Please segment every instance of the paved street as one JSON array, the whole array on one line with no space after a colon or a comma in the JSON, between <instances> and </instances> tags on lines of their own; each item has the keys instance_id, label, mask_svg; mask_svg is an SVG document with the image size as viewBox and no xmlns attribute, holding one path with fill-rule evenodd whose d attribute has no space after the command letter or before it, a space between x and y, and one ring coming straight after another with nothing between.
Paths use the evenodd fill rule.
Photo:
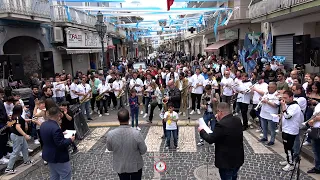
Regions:
<instances>
[{"instance_id":1,"label":"paved street","mask_svg":"<svg viewBox=\"0 0 320 180\"><path fill-rule=\"evenodd\" d=\"M208 179L213 180L218 179L218 172L216 168L212 167L214 160L214 147L207 144L201 147L195 146L199 139L196 127L190 126L180 126L179 139L179 145L180 149L176 150L164 150L164 140L159 138L162 134L162 126L143 126L141 132L145 138L146 143L148 147L148 152L144 157L145 165L143 171L143 179L149 180L152 179L200 179ZM118 179L117 175L112 169L112 152L107 152L104 135L115 127L102 127L98 128L92 128L90 134L84 140L79 143L79 153L72 156L73 179L107 179L109 180ZM284 160L283 147L281 143L277 141L274 148L267 148L258 142L256 137L256 133L252 131L244 132L245 156L245 162L240 171L240 179L251 179L255 180L260 179L290 179L290 174L282 171L279 162ZM43 180L49 177L48 167L43 165L41 160L37 164L11 179L38 180ZM154 168L154 164L160 161L166 162L167 167L167 171L163 173L156 172ZM304 180L319 179L319 176L314 178L308 176L303 172L300 179ZM306 167L310 168L311 164L302 159L302 169ZM6 179L5 176L0 178Z\"/></svg>"}]
</instances>

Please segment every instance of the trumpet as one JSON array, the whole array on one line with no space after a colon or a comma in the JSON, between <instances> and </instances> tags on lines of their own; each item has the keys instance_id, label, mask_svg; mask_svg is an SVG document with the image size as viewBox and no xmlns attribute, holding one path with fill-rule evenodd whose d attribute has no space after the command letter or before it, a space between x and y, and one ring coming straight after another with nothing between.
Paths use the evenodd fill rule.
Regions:
<instances>
[{"instance_id":1,"label":"trumpet","mask_svg":"<svg viewBox=\"0 0 320 180\"><path fill-rule=\"evenodd\" d=\"M254 86L258 84L259 83L256 83L252 85L248 87L249 88L245 90L244 93L249 93Z\"/></svg>"},{"instance_id":2,"label":"trumpet","mask_svg":"<svg viewBox=\"0 0 320 180\"><path fill-rule=\"evenodd\" d=\"M309 127L308 122L315 119L316 117L320 115L320 111L311 116L311 118L301 124L304 126L305 126Z\"/></svg>"},{"instance_id":3,"label":"trumpet","mask_svg":"<svg viewBox=\"0 0 320 180\"><path fill-rule=\"evenodd\" d=\"M262 107L263 101L262 103L263 100L264 99L266 98L264 98L262 99L261 99L257 105L254 109L255 111L259 111L257 110ZM280 100L277 98L271 98L266 100L269 100L267 101L272 100Z\"/></svg>"}]
</instances>

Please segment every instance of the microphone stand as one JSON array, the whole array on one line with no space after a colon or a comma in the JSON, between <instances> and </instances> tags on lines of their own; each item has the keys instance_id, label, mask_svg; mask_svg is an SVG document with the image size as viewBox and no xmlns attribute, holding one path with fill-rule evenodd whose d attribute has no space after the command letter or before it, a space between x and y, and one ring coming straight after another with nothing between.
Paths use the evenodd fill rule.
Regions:
<instances>
[{"instance_id":1,"label":"microphone stand","mask_svg":"<svg viewBox=\"0 0 320 180\"><path fill-rule=\"evenodd\" d=\"M190 108L188 106L187 110L188 109L187 113L188 115L188 123L190 126L190 113L189 115ZM189 99L190 101L189 97L190 95L188 93L187 101L189 106Z\"/></svg>"}]
</instances>

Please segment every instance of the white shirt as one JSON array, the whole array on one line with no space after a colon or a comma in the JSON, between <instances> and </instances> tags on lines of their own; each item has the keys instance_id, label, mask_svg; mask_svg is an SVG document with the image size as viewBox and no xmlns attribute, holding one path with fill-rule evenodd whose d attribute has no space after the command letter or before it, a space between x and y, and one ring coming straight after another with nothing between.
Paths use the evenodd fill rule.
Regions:
<instances>
[{"instance_id":1,"label":"white shirt","mask_svg":"<svg viewBox=\"0 0 320 180\"><path fill-rule=\"evenodd\" d=\"M218 65L217 65L215 69L216 69L216 72L220 73L219 71L220 67L220 66L221 66L221 71L221 75L224 76L224 73L226 69L226 67L223 63L222 66Z\"/></svg>"},{"instance_id":2,"label":"white shirt","mask_svg":"<svg viewBox=\"0 0 320 180\"><path fill-rule=\"evenodd\" d=\"M5 109L8 116L12 115L13 111L14 105L13 103L8 104L7 102L4 102Z\"/></svg>"},{"instance_id":3,"label":"white shirt","mask_svg":"<svg viewBox=\"0 0 320 180\"><path fill-rule=\"evenodd\" d=\"M113 83L112 88L113 86L115 96L117 97L122 89L123 89L123 81L121 80L115 80Z\"/></svg>"},{"instance_id":4,"label":"white shirt","mask_svg":"<svg viewBox=\"0 0 320 180\"><path fill-rule=\"evenodd\" d=\"M171 72L167 74L166 77L166 84L167 86L170 79L170 76L172 72ZM175 83L178 79L179 81L179 77L178 73L174 72L174 81Z\"/></svg>"},{"instance_id":5,"label":"white shirt","mask_svg":"<svg viewBox=\"0 0 320 180\"><path fill-rule=\"evenodd\" d=\"M192 86L192 80L193 80L192 76L189 76L187 77L188 81L188 85L191 86Z\"/></svg>"},{"instance_id":6,"label":"white shirt","mask_svg":"<svg viewBox=\"0 0 320 180\"><path fill-rule=\"evenodd\" d=\"M73 91L77 92L77 84L73 83L72 83L69 88L70 88L70 93L71 99L73 99L78 98L78 94L77 96Z\"/></svg>"},{"instance_id":7,"label":"white shirt","mask_svg":"<svg viewBox=\"0 0 320 180\"><path fill-rule=\"evenodd\" d=\"M250 81L246 82L243 82L245 83L239 81L239 85L234 88L238 91L239 91L237 98L237 102L245 103L246 104L250 104L250 102L251 96L250 91L246 93L244 91L248 90L251 85L252 87L252 83ZM242 92L244 93L239 93Z\"/></svg>"},{"instance_id":8,"label":"white shirt","mask_svg":"<svg viewBox=\"0 0 320 180\"><path fill-rule=\"evenodd\" d=\"M205 77L204 79L203 75L199 74L200 75L194 74L192 77L192 93L197 94L203 94L203 89L203 85L205 81ZM199 87L195 88L196 86L196 84L201 84L202 86L197 86Z\"/></svg>"},{"instance_id":9,"label":"white shirt","mask_svg":"<svg viewBox=\"0 0 320 180\"><path fill-rule=\"evenodd\" d=\"M97 92L98 90L100 95L101 94L105 92L106 91L110 91L111 89L110 85L107 83L106 83L103 85L102 83L98 85ZM109 96L109 93L104 93L108 96Z\"/></svg>"},{"instance_id":10,"label":"white shirt","mask_svg":"<svg viewBox=\"0 0 320 180\"><path fill-rule=\"evenodd\" d=\"M229 78L223 77L220 83L221 86L226 86L226 85L230 86L234 84L234 80L230 77ZM223 94L225 96L232 96L233 94L233 89L230 87L226 87L224 88L223 89L222 95Z\"/></svg>"},{"instance_id":11,"label":"white shirt","mask_svg":"<svg viewBox=\"0 0 320 180\"><path fill-rule=\"evenodd\" d=\"M273 107L268 104L264 103L263 103L261 108L260 117L268 120L272 120L273 118L271 114L278 114L279 107ZM278 99L277 101L277 92L276 92L272 94L266 94L265 98L270 99L269 101L276 104L277 105L281 104L280 103Z\"/></svg>"},{"instance_id":12,"label":"white shirt","mask_svg":"<svg viewBox=\"0 0 320 180\"><path fill-rule=\"evenodd\" d=\"M305 82L302 86L306 93L306 91L308 86L308 82Z\"/></svg>"},{"instance_id":13,"label":"white shirt","mask_svg":"<svg viewBox=\"0 0 320 180\"><path fill-rule=\"evenodd\" d=\"M288 84L288 85L290 89L293 85L293 79L290 77L289 77L284 81Z\"/></svg>"},{"instance_id":14,"label":"white shirt","mask_svg":"<svg viewBox=\"0 0 320 180\"><path fill-rule=\"evenodd\" d=\"M64 97L65 95L65 85L62 83L58 84L57 82L53 82L53 90L52 88L53 96L51 97ZM57 91L57 89L60 89L60 91Z\"/></svg>"},{"instance_id":15,"label":"white shirt","mask_svg":"<svg viewBox=\"0 0 320 180\"><path fill-rule=\"evenodd\" d=\"M315 106L313 115L318 114L316 113L320 113L320 103L319 103ZM316 122L315 122L313 127L318 128L320 127L320 122L318 121Z\"/></svg>"},{"instance_id":16,"label":"white shirt","mask_svg":"<svg viewBox=\"0 0 320 180\"><path fill-rule=\"evenodd\" d=\"M113 76L109 75L106 77L106 81L108 84L109 81L112 77Z\"/></svg>"},{"instance_id":17,"label":"white shirt","mask_svg":"<svg viewBox=\"0 0 320 180\"><path fill-rule=\"evenodd\" d=\"M22 107L24 107L25 106L23 100L21 99L19 99L19 102Z\"/></svg>"},{"instance_id":18,"label":"white shirt","mask_svg":"<svg viewBox=\"0 0 320 180\"><path fill-rule=\"evenodd\" d=\"M294 97L294 101L298 101L297 102L299 105L303 113L305 113L307 106L307 102L306 98L302 97Z\"/></svg>"},{"instance_id":19,"label":"white shirt","mask_svg":"<svg viewBox=\"0 0 320 180\"><path fill-rule=\"evenodd\" d=\"M256 84L254 88L259 89L257 90L261 90L265 93L269 92L268 91L268 84L264 82L260 84ZM260 97L261 97L263 96L258 93L259 92L254 91L253 96L253 100L252 98L253 104L258 104L260 101Z\"/></svg>"},{"instance_id":20,"label":"white shirt","mask_svg":"<svg viewBox=\"0 0 320 180\"><path fill-rule=\"evenodd\" d=\"M90 85L88 84L83 85L82 83L78 85L77 88L77 92L80 93L84 94L88 93L91 89ZM79 96L79 100L81 101L84 97L85 96Z\"/></svg>"},{"instance_id":21,"label":"white shirt","mask_svg":"<svg viewBox=\"0 0 320 180\"><path fill-rule=\"evenodd\" d=\"M204 86L203 84L204 88L206 85L210 85L213 87L211 88L216 87L218 86L218 81L217 83L216 79L208 79L204 81Z\"/></svg>"},{"instance_id":22,"label":"white shirt","mask_svg":"<svg viewBox=\"0 0 320 180\"><path fill-rule=\"evenodd\" d=\"M133 87L134 87L137 92L137 95L142 95L142 91L143 83L141 79L139 78L135 79L131 79L130 82L129 86L131 90ZM140 86L135 86L137 84Z\"/></svg>"},{"instance_id":23,"label":"white shirt","mask_svg":"<svg viewBox=\"0 0 320 180\"><path fill-rule=\"evenodd\" d=\"M161 72L162 79L166 79L166 74L167 76L166 72Z\"/></svg>"},{"instance_id":24,"label":"white shirt","mask_svg":"<svg viewBox=\"0 0 320 180\"><path fill-rule=\"evenodd\" d=\"M179 118L178 113L174 111L171 113L168 111L166 112L165 112L164 116L165 120L168 116L172 117L169 119L171 119L171 123L170 124L167 120L166 125L166 130L176 130L177 128L177 123L172 120L172 118L176 120Z\"/></svg>"},{"instance_id":25,"label":"white shirt","mask_svg":"<svg viewBox=\"0 0 320 180\"><path fill-rule=\"evenodd\" d=\"M287 108L282 117L282 131L288 134L295 135L299 134L299 130L301 125L304 121L304 116L299 105L297 104L293 104L289 105L286 105Z\"/></svg>"},{"instance_id":26,"label":"white shirt","mask_svg":"<svg viewBox=\"0 0 320 180\"><path fill-rule=\"evenodd\" d=\"M270 66L273 71L277 71L278 67L277 64L270 64Z\"/></svg>"}]
</instances>

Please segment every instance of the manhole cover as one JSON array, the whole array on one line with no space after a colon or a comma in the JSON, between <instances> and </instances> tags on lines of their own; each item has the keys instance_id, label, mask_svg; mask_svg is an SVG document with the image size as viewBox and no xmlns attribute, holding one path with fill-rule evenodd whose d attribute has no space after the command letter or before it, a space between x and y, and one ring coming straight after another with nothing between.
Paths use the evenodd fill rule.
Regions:
<instances>
[{"instance_id":1,"label":"manhole cover","mask_svg":"<svg viewBox=\"0 0 320 180\"><path fill-rule=\"evenodd\" d=\"M195 169L194 174L194 175L197 179L198 180L220 180L220 176L219 173L218 168L215 167L211 165L204 165L202 166L201 166Z\"/></svg>"}]
</instances>

